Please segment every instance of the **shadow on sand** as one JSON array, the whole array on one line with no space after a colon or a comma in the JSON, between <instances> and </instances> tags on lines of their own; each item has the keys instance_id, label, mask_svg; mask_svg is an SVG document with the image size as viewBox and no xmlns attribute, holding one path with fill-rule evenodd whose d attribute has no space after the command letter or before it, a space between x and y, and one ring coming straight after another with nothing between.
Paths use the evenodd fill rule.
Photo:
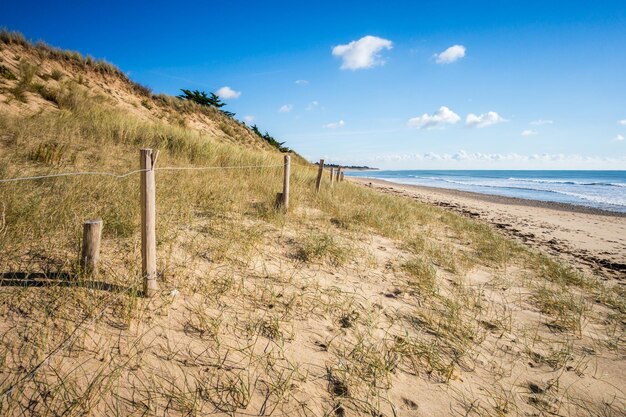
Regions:
<instances>
[{"instance_id":1,"label":"shadow on sand","mask_svg":"<svg viewBox=\"0 0 626 417\"><path fill-rule=\"evenodd\" d=\"M135 290L131 288L101 281L85 280L79 276L64 272L5 272L0 274L0 287L5 287L9 286L16 287L73 287L93 289L117 293L131 293Z\"/></svg>"}]
</instances>

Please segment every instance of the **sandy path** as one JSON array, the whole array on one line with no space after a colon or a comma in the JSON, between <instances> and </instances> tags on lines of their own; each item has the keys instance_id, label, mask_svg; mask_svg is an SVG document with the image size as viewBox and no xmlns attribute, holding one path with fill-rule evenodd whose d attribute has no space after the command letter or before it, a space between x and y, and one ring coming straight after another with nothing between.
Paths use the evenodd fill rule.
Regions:
<instances>
[{"instance_id":1,"label":"sandy path","mask_svg":"<svg viewBox=\"0 0 626 417\"><path fill-rule=\"evenodd\" d=\"M616 214L584 207L480 194L461 191L410 185L397 184L381 180L362 178L350 178L351 181L391 194L408 196L424 202L444 207L471 217L487 221L530 246L537 246L543 250L562 258L584 270L590 270L606 278L626 279L626 215Z\"/></svg>"}]
</instances>

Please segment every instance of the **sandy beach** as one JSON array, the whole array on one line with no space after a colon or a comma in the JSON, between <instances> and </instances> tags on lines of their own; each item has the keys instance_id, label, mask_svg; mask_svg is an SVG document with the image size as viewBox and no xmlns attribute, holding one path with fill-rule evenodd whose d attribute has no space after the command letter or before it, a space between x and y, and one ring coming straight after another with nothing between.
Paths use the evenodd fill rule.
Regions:
<instances>
[{"instance_id":1,"label":"sandy beach","mask_svg":"<svg viewBox=\"0 0 626 417\"><path fill-rule=\"evenodd\" d=\"M518 240L532 247L536 247L562 259L582 270L595 273L604 278L613 278L622 280L626 278L626 215L580 206L490 195L447 189L410 185L398 184L382 180L351 177L351 181L388 193L412 198L458 212L466 216L488 222Z\"/></svg>"},{"instance_id":2,"label":"sandy beach","mask_svg":"<svg viewBox=\"0 0 626 417\"><path fill-rule=\"evenodd\" d=\"M259 96L258 128L250 114L241 122L215 92L181 89L182 96L154 93L111 63L40 42L32 43L23 35L0 28L0 416L240 416L339 417L626 416L626 215L599 210L603 208L626 210L626 171L531 170L535 163L563 163L563 159L471 153L419 159L442 167L425 170L347 173L434 186L458 187L468 192L346 177L307 161L299 152L340 155L335 136L354 135L353 146L369 151L356 114L332 123L331 97L310 104L310 121L327 119L328 137L301 148L264 130L274 125L266 111L290 80L281 74L267 100L252 84L244 85L246 108ZM399 151L396 135L406 134L409 143L447 152L454 143L480 143L480 149L499 150L471 137L486 134L475 130L505 120L494 111L462 118L447 107L411 119L416 131L399 124L386 145ZM523 140L529 152L540 152L563 122L531 124L540 136ZM372 79L355 74L363 89L343 75L335 80L354 90L357 112ZM300 118L305 89L277 118L289 130L291 116ZM123 40L146 49L141 58L153 63L148 46L126 33ZM475 162L500 170L444 170ZM535 197L591 205L600 209L536 201ZM314 77L309 88L321 85L328 72ZM447 143L427 140L429 135L451 136ZM242 92L225 86L219 90L234 98ZM390 119L379 126L389 128L399 113L389 110ZM400 9L414 28L415 13L407 13L405 4ZM58 39L58 18L53 21L51 40ZM254 60L243 54L248 71L255 71ZM507 123L492 138L502 143ZM369 152L384 152L377 137ZM514 197L475 194L484 190ZM314 23L308 6L301 16ZM522 113L509 126L521 127ZM524 170L513 170L515 163L530 165ZM343 28L350 14L340 13ZM580 155L579 162L600 161ZM395 102L397 92L383 90ZM482 59L471 48L470 60ZM352 40L339 50L360 44ZM156 50L166 57L160 41Z\"/></svg>"}]
</instances>

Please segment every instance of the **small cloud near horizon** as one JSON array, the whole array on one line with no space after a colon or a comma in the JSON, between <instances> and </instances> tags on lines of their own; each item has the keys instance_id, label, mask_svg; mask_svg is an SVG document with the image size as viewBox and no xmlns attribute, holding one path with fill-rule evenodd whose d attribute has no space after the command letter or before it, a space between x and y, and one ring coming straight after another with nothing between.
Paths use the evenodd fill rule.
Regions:
<instances>
[{"instance_id":1,"label":"small cloud near horizon","mask_svg":"<svg viewBox=\"0 0 626 417\"><path fill-rule=\"evenodd\" d=\"M287 113L292 111L293 107L293 105L291 104L286 104L282 106L281 106L278 111L281 113Z\"/></svg>"},{"instance_id":2,"label":"small cloud near horizon","mask_svg":"<svg viewBox=\"0 0 626 417\"><path fill-rule=\"evenodd\" d=\"M532 125L539 126L544 125L553 124L553 121L551 120L547 120L537 119L539 120L531 121L530 124Z\"/></svg>"},{"instance_id":3,"label":"small cloud near horizon","mask_svg":"<svg viewBox=\"0 0 626 417\"><path fill-rule=\"evenodd\" d=\"M351 70L364 69L382 65L386 62L379 54L383 49L390 50L393 46L392 41L375 36L367 35L356 41L352 41L347 44L334 46L332 50L332 55L342 59L342 64L340 68L344 70L348 69Z\"/></svg>"},{"instance_id":4,"label":"small cloud near horizon","mask_svg":"<svg viewBox=\"0 0 626 417\"><path fill-rule=\"evenodd\" d=\"M255 116L251 115L248 115L244 116L244 121L247 123L251 123L255 120Z\"/></svg>"},{"instance_id":5,"label":"small cloud near horizon","mask_svg":"<svg viewBox=\"0 0 626 417\"><path fill-rule=\"evenodd\" d=\"M235 99L240 97L242 93L240 91L236 91L232 89L228 86L224 86L217 90L216 94L221 98L224 99Z\"/></svg>"},{"instance_id":6,"label":"small cloud near horizon","mask_svg":"<svg viewBox=\"0 0 626 417\"><path fill-rule=\"evenodd\" d=\"M620 141L620 142L625 140L625 138L622 134L618 134L614 139L614 141Z\"/></svg>"},{"instance_id":7,"label":"small cloud near horizon","mask_svg":"<svg viewBox=\"0 0 626 417\"><path fill-rule=\"evenodd\" d=\"M625 125L626 127L626 119L621 119L623 120L620 120L617 122L621 125Z\"/></svg>"},{"instance_id":8,"label":"small cloud near horizon","mask_svg":"<svg viewBox=\"0 0 626 417\"><path fill-rule=\"evenodd\" d=\"M466 48L462 45L453 45L442 52L438 54L435 54L436 62L439 64L447 64L452 63L464 57L466 53Z\"/></svg>"},{"instance_id":9,"label":"small cloud near horizon","mask_svg":"<svg viewBox=\"0 0 626 417\"><path fill-rule=\"evenodd\" d=\"M529 136L533 136L538 134L538 132L530 129L526 129L521 132L521 136L525 136L525 137Z\"/></svg>"},{"instance_id":10,"label":"small cloud near horizon","mask_svg":"<svg viewBox=\"0 0 626 417\"><path fill-rule=\"evenodd\" d=\"M472 127L481 128L508 121L505 119L496 112L490 111L484 114L478 115L471 113L466 117L466 127Z\"/></svg>"},{"instance_id":11,"label":"small cloud near horizon","mask_svg":"<svg viewBox=\"0 0 626 417\"><path fill-rule=\"evenodd\" d=\"M626 161L626 156L609 157L593 156L587 156L576 154L536 154L498 153L467 152L462 149L454 153L446 153L428 152L424 153L386 154L378 155L368 160L368 163L385 162L394 162L415 160L416 161L447 161L451 162L468 161L474 161L495 162L493 163L519 161L523 162L536 161L552 163L565 161L572 162L596 162L600 163L609 162L619 162Z\"/></svg>"},{"instance_id":12,"label":"small cloud near horizon","mask_svg":"<svg viewBox=\"0 0 626 417\"><path fill-rule=\"evenodd\" d=\"M309 83L309 81L308 80L300 79L295 81L295 84L300 85L308 85Z\"/></svg>"},{"instance_id":13,"label":"small cloud near horizon","mask_svg":"<svg viewBox=\"0 0 626 417\"><path fill-rule=\"evenodd\" d=\"M307 106L305 110L310 111L314 110L318 108L319 108L319 102L315 100L314 100Z\"/></svg>"},{"instance_id":14,"label":"small cloud near horizon","mask_svg":"<svg viewBox=\"0 0 626 417\"><path fill-rule=\"evenodd\" d=\"M344 120L339 120L338 122L334 122L323 125L323 128L334 129L341 127L343 127L345 124Z\"/></svg>"},{"instance_id":15,"label":"small cloud near horizon","mask_svg":"<svg viewBox=\"0 0 626 417\"><path fill-rule=\"evenodd\" d=\"M441 106L436 112L431 115L425 113L421 116L419 116L409 119L407 125L412 128L421 129L430 129L447 124L454 124L460 121L461 117L445 106Z\"/></svg>"}]
</instances>

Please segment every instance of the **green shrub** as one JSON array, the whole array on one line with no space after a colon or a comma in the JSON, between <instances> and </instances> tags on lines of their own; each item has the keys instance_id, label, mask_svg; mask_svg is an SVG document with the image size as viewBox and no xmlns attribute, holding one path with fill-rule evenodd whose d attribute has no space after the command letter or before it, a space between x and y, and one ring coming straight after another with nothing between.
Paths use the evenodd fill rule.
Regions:
<instances>
[{"instance_id":1,"label":"green shrub","mask_svg":"<svg viewBox=\"0 0 626 417\"><path fill-rule=\"evenodd\" d=\"M17 99L25 103L26 99L25 93L32 88L32 82L35 75L39 67L27 61L20 61L19 68L19 75L17 84L11 91L16 99Z\"/></svg>"},{"instance_id":2,"label":"green shrub","mask_svg":"<svg viewBox=\"0 0 626 417\"><path fill-rule=\"evenodd\" d=\"M2 65L0 65L0 77L4 78L8 80L16 80L17 78L6 66Z\"/></svg>"},{"instance_id":3,"label":"green shrub","mask_svg":"<svg viewBox=\"0 0 626 417\"><path fill-rule=\"evenodd\" d=\"M59 91L55 90L40 83L35 83L32 87L33 91L38 93L40 96L46 100L58 105L59 101Z\"/></svg>"},{"instance_id":4,"label":"green shrub","mask_svg":"<svg viewBox=\"0 0 626 417\"><path fill-rule=\"evenodd\" d=\"M64 74L59 70L57 69L53 69L50 75L51 78L57 81L59 81L63 78Z\"/></svg>"}]
</instances>

